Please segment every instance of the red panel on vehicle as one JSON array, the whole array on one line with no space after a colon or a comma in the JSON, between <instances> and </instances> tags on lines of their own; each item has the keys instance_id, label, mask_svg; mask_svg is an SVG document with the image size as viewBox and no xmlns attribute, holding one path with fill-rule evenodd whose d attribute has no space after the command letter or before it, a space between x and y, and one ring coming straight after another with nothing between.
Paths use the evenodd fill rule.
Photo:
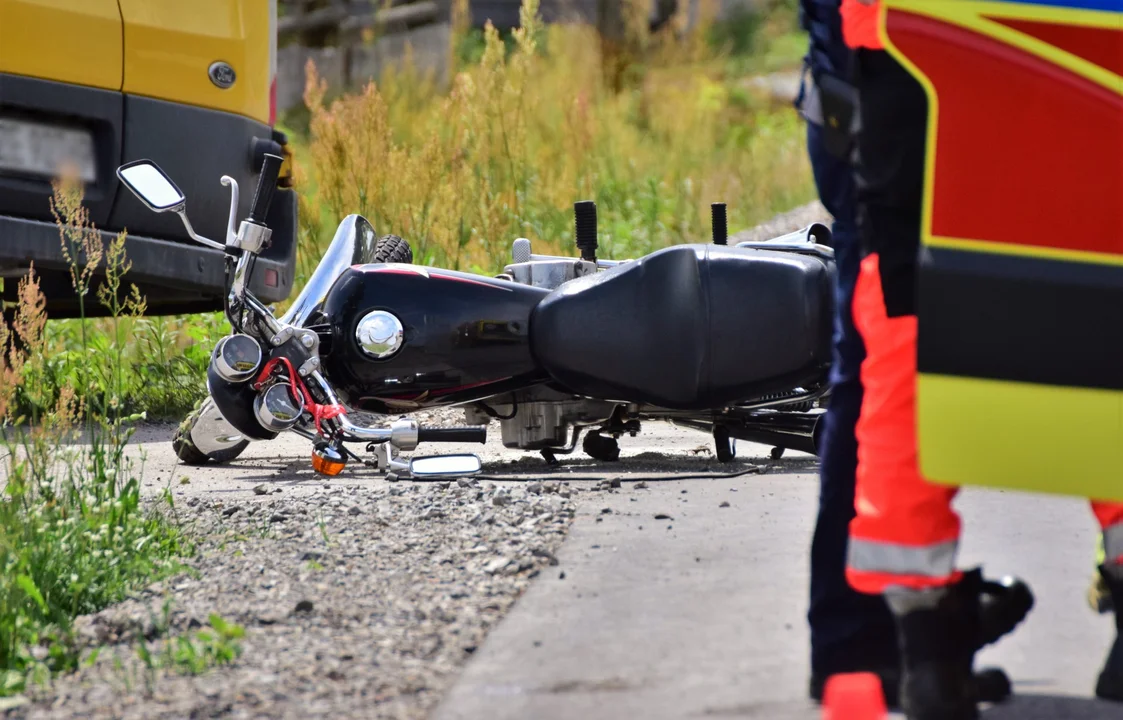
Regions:
<instances>
[{"instance_id":1,"label":"red panel on vehicle","mask_svg":"<svg viewBox=\"0 0 1123 720\"><path fill-rule=\"evenodd\" d=\"M933 235L1068 250L1123 254L1123 213L1119 212L1123 189L1123 97L1075 73L989 37L941 21L898 10L888 12L887 29L893 42L934 84L939 106L932 226Z\"/></svg>"},{"instance_id":2,"label":"red panel on vehicle","mask_svg":"<svg viewBox=\"0 0 1123 720\"><path fill-rule=\"evenodd\" d=\"M1038 39L1088 61L1116 74L1123 76L1123 28L1109 28L1066 25L1046 22L994 17L988 17L987 19Z\"/></svg>"}]
</instances>

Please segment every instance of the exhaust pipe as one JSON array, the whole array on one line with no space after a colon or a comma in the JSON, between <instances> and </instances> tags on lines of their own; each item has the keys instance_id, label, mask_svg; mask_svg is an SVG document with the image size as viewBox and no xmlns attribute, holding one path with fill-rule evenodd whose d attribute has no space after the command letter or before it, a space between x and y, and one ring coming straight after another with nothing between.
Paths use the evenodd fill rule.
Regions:
<instances>
[{"instance_id":1,"label":"exhaust pipe","mask_svg":"<svg viewBox=\"0 0 1123 720\"><path fill-rule=\"evenodd\" d=\"M769 412L719 423L727 429L730 437L739 440L799 451L818 456L821 445L821 438L824 425L822 419L825 413ZM711 421L705 421L686 418L669 418L670 424L712 434L715 424Z\"/></svg>"},{"instance_id":2,"label":"exhaust pipe","mask_svg":"<svg viewBox=\"0 0 1123 720\"><path fill-rule=\"evenodd\" d=\"M821 442L823 413L790 413L776 412L756 415L728 425L730 436L740 440L782 447L818 456Z\"/></svg>"}]
</instances>

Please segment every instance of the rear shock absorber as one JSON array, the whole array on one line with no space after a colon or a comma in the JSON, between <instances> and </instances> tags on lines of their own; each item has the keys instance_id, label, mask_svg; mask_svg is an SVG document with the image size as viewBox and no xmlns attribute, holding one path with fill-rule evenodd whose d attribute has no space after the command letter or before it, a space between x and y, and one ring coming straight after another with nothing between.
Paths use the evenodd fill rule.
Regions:
<instances>
[{"instance_id":1,"label":"rear shock absorber","mask_svg":"<svg viewBox=\"0 0 1123 720\"><path fill-rule=\"evenodd\" d=\"M576 244L581 254L581 259L590 262L596 263L597 237L597 209L594 201L579 201L574 204L575 216Z\"/></svg>"}]
</instances>

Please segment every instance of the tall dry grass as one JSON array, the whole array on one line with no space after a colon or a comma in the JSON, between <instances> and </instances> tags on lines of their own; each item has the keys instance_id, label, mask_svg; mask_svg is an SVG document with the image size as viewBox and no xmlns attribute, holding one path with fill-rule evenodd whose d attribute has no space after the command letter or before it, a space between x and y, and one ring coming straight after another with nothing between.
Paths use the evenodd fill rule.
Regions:
<instances>
[{"instance_id":1,"label":"tall dry grass","mask_svg":"<svg viewBox=\"0 0 1123 720\"><path fill-rule=\"evenodd\" d=\"M657 37L647 34L641 23L629 23L629 82L620 93L607 89L595 30L575 25L542 25L535 0L525 0L511 49L489 25L480 61L456 69L447 91L407 61L355 93L328 100L331 91L309 63L305 96L310 118L307 146L299 148L295 179L301 193L302 249L299 275L307 277L341 217L356 212L370 219L380 233L395 233L411 241L418 262L491 273L505 264L512 239L529 236L538 252L572 251L572 202L591 198L599 204L602 254L620 257L639 255L673 243L707 240L710 202L727 202L733 227L747 226L814 196L800 121L791 109L754 97L708 41L706 22L687 34L677 22Z\"/></svg>"}]
</instances>

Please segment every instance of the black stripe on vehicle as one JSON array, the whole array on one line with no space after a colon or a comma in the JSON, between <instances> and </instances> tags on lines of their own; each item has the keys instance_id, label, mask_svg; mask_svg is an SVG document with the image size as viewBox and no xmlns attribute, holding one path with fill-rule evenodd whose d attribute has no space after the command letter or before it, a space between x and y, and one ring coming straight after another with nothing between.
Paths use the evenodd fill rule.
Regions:
<instances>
[{"instance_id":1,"label":"black stripe on vehicle","mask_svg":"<svg viewBox=\"0 0 1123 720\"><path fill-rule=\"evenodd\" d=\"M1084 388L1123 390L1123 266L1034 258L940 248L924 248L919 281L919 318L918 366L919 372Z\"/></svg>"}]
</instances>

